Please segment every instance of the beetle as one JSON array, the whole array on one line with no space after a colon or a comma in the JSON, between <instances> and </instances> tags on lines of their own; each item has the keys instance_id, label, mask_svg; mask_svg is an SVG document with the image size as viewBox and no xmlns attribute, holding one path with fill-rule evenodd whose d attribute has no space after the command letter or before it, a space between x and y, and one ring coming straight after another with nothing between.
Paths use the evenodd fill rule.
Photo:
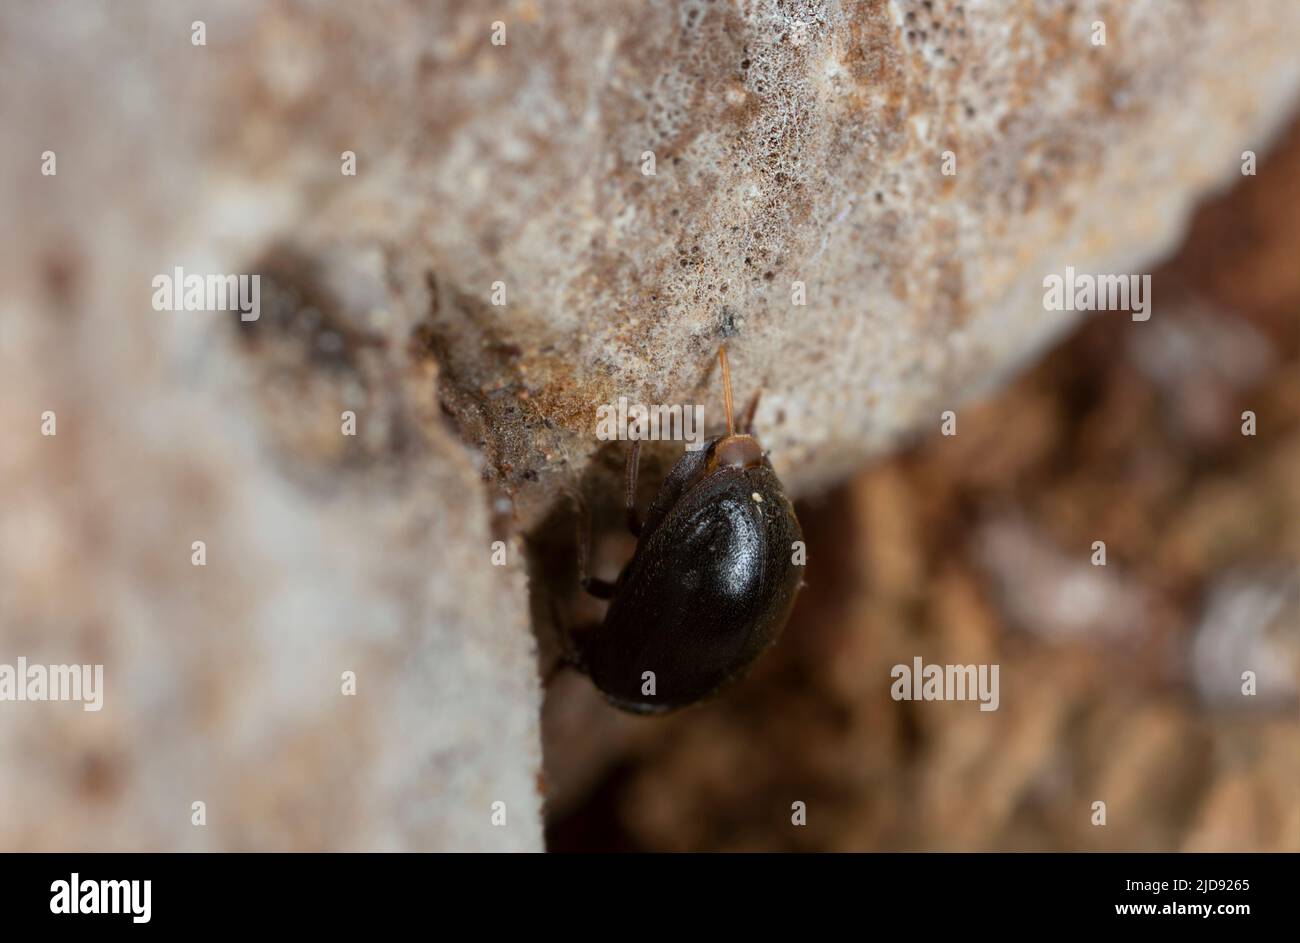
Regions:
<instances>
[{"instance_id":1,"label":"beetle","mask_svg":"<svg viewBox=\"0 0 1300 943\"><path fill-rule=\"evenodd\" d=\"M640 442L630 443L625 472L627 522L637 542L634 554L614 583L587 575L586 567L588 532L578 540L580 585L594 596L611 601L601 626L580 634L562 634L565 660L587 674L606 699L619 709L640 714L666 713L708 698L743 673L776 641L788 621L801 580L801 565L794 564L794 548L803 537L795 512L752 429L758 396L751 400L739 433L733 422L730 372L725 345L719 351L727 427L726 434L710 438L696 451L686 450L663 481L641 524L635 504Z\"/></svg>"}]
</instances>

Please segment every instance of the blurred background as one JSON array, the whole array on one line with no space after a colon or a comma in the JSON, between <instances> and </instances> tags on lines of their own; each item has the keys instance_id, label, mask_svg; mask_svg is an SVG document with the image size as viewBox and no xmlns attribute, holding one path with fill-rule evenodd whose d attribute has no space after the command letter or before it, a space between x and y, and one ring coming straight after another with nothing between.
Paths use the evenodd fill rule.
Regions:
<instances>
[{"instance_id":1,"label":"blurred background","mask_svg":"<svg viewBox=\"0 0 1300 943\"><path fill-rule=\"evenodd\" d=\"M666 718L629 718L604 705L586 679L567 673L553 683L543 713L548 845L552 850L724 851L729 850L1300 850L1300 613L1297 588L1300 526L1300 123L1295 123L1254 177L1201 205L1182 246L1152 275L1156 317L1135 331L1125 314L1098 313L1007 388L959 414L958 436L930 435L799 511L809 546L807 585L784 637L749 676L712 702ZM1001 708L981 714L972 703L892 701L890 669L919 655L928 663L1001 664ZM1106 541L1107 566L1091 565L1092 543ZM791 803L806 803L807 825L791 825ZM1241 674L1256 672L1257 695L1243 697ZM1240 433L1245 409L1258 417L1255 437ZM1091 824L1097 800L1106 802L1106 826Z\"/></svg>"},{"instance_id":2,"label":"blurred background","mask_svg":"<svg viewBox=\"0 0 1300 943\"><path fill-rule=\"evenodd\" d=\"M0 851L1095 849L1300 849L1296 578L1300 287L1300 131L1283 132L1300 96L1296 0L1048 0L1019 4L934 0L376 0L366 3L45 0L0 5L0 244L0 663L104 665L103 711L66 703L0 703ZM758 429L799 509L810 550L806 590L785 636L749 677L712 703L660 720L623 716L573 673L542 688L553 646L551 606L576 623L600 618L600 605L576 598L570 488L585 488L597 514L599 572L611 577L632 551L618 499L623 452L592 436L592 408L616 400L717 403L711 364L729 338L738 400L763 387ZM1151 321L1043 309L1045 271L1148 272L1158 256ZM999 664L1001 706L891 700L890 668L918 657L932 664ZM153 279L180 266L188 273L260 275L262 315L155 309ZM660 442L645 455L642 502L680 446ZM940 411L958 411L958 435L938 435ZM1258 176L1237 173L1246 148L1260 153ZM1107 542L1107 566L1090 565L1094 540ZM1257 435L1241 436L1242 411L1256 413Z\"/></svg>"}]
</instances>

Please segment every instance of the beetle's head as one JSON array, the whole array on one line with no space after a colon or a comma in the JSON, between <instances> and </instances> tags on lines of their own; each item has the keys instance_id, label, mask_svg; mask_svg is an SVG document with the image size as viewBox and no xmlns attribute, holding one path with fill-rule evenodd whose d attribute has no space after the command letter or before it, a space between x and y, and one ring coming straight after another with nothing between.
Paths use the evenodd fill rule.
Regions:
<instances>
[{"instance_id":1,"label":"beetle's head","mask_svg":"<svg viewBox=\"0 0 1300 943\"><path fill-rule=\"evenodd\" d=\"M714 444L706 466L706 473L711 474L720 469L726 468L740 470L757 467L763 464L763 451L757 440L750 434L731 434L721 438Z\"/></svg>"}]
</instances>

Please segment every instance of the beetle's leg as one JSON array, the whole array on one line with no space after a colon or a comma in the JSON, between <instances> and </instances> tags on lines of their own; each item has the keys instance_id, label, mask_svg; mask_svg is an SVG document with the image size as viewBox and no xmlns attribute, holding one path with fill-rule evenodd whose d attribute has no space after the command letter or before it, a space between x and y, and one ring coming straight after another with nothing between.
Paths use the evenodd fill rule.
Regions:
<instances>
[{"instance_id":1,"label":"beetle's leg","mask_svg":"<svg viewBox=\"0 0 1300 943\"><path fill-rule=\"evenodd\" d=\"M565 626L560 614L556 600L553 595L549 600L553 627L560 650L559 656L543 678L543 687L548 687L566 667L572 667L581 671L585 669L580 646L572 634Z\"/></svg>"},{"instance_id":2,"label":"beetle's leg","mask_svg":"<svg viewBox=\"0 0 1300 943\"><path fill-rule=\"evenodd\" d=\"M741 430L746 434L753 434L753 425L756 412L761 394L761 390L757 390L747 407L741 425Z\"/></svg>"},{"instance_id":3,"label":"beetle's leg","mask_svg":"<svg viewBox=\"0 0 1300 943\"><path fill-rule=\"evenodd\" d=\"M566 667L571 667L571 663L567 657L559 657L542 680L542 688L549 688L553 682Z\"/></svg>"},{"instance_id":4,"label":"beetle's leg","mask_svg":"<svg viewBox=\"0 0 1300 943\"><path fill-rule=\"evenodd\" d=\"M632 440L627 457L625 476L625 492L627 521L630 532L635 536L639 537L641 530L641 525L636 508L636 495L639 466L640 440Z\"/></svg>"},{"instance_id":5,"label":"beetle's leg","mask_svg":"<svg viewBox=\"0 0 1300 943\"><path fill-rule=\"evenodd\" d=\"M591 531L591 524L589 511L585 502L581 497L575 494L574 497L579 509L577 542L579 582L583 589L598 599L611 599L614 593L615 583L590 575L587 568L590 553Z\"/></svg>"},{"instance_id":6,"label":"beetle's leg","mask_svg":"<svg viewBox=\"0 0 1300 943\"><path fill-rule=\"evenodd\" d=\"M614 583L598 577L588 576L582 576L581 583L583 589L591 595L599 599L608 600L612 598L616 588Z\"/></svg>"}]
</instances>

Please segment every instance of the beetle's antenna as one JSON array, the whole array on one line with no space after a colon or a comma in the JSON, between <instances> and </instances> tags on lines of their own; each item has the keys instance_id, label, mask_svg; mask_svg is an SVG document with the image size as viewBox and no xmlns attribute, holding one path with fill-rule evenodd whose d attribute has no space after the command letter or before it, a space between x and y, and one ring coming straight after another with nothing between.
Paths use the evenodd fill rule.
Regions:
<instances>
[{"instance_id":1,"label":"beetle's antenna","mask_svg":"<svg viewBox=\"0 0 1300 943\"><path fill-rule=\"evenodd\" d=\"M722 377L728 436L734 435L733 403L731 383L729 366L725 344L720 347L719 354L719 359Z\"/></svg>"}]
</instances>

